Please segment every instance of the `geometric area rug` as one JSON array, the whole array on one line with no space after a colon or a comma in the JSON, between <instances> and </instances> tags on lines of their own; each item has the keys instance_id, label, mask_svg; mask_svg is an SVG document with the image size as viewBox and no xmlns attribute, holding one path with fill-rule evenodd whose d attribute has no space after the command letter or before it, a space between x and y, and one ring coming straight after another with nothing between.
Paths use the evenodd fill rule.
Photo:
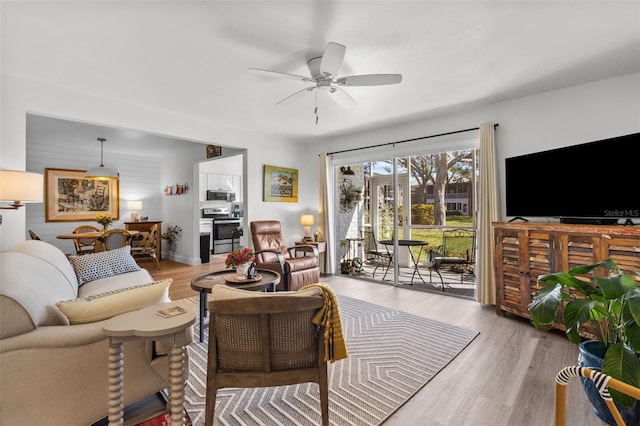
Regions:
<instances>
[{"instance_id":1,"label":"geometric area rug","mask_svg":"<svg viewBox=\"0 0 640 426\"><path fill-rule=\"evenodd\" d=\"M349 356L345 359L328 364L330 424L335 425L379 425L413 396L458 355L479 333L344 296L337 295L343 331ZM265 388L239 389L226 388L218 390L215 425L281 425L320 425L321 418L317 383ZM198 342L199 320L194 326L194 341L188 346L190 370L186 388L185 406L194 426L204 426L206 376L207 332L203 343ZM197 297L186 299L193 303L197 315Z\"/></svg>"}]
</instances>

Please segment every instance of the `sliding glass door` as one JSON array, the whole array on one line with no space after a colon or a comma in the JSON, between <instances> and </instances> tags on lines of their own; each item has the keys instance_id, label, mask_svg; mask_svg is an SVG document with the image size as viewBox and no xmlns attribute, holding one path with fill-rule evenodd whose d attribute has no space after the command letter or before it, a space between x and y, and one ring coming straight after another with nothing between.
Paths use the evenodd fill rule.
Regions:
<instances>
[{"instance_id":1,"label":"sliding glass door","mask_svg":"<svg viewBox=\"0 0 640 426\"><path fill-rule=\"evenodd\" d=\"M338 250L338 264L342 266L338 273L346 273L356 277L398 285L420 286L425 289L446 291L454 287L453 283L444 282L451 279L449 271L434 270L432 259L435 253L443 257L443 238L447 230L462 229L475 230L475 184L477 176L476 149L465 149L454 151L444 151L335 165L335 174L338 185L338 207L335 213L336 237L341 243ZM467 262L463 266L465 270L454 277L459 288L468 287L467 295L474 295L474 283L465 285L473 276L471 263ZM475 250L474 244L469 242L470 247L459 248L455 255L471 259L469 252Z\"/></svg>"}]
</instances>

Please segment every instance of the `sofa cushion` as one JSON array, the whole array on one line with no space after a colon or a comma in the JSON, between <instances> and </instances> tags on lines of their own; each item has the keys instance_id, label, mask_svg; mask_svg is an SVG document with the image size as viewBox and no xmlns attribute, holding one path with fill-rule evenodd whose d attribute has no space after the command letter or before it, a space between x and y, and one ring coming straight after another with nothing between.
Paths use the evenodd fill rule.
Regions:
<instances>
[{"instance_id":1,"label":"sofa cushion","mask_svg":"<svg viewBox=\"0 0 640 426\"><path fill-rule=\"evenodd\" d=\"M104 278L88 282L79 287L77 298L84 298L98 294L120 289L126 287L130 287L149 283L155 280L149 272L149 271L143 268L137 271L136 271ZM62 298L57 299L61 300Z\"/></svg>"},{"instance_id":2,"label":"sofa cushion","mask_svg":"<svg viewBox=\"0 0 640 426\"><path fill-rule=\"evenodd\" d=\"M56 305L69 320L71 324L89 323L107 319L119 314L139 309L153 304L169 302L168 290L173 279L165 279L149 283L106 292L82 298L57 302Z\"/></svg>"},{"instance_id":3,"label":"sofa cushion","mask_svg":"<svg viewBox=\"0 0 640 426\"><path fill-rule=\"evenodd\" d=\"M112 276L140 270L140 268L131 254L129 245L121 248L107 251L79 256L70 256L69 259L75 270L79 285L92 281Z\"/></svg>"}]
</instances>

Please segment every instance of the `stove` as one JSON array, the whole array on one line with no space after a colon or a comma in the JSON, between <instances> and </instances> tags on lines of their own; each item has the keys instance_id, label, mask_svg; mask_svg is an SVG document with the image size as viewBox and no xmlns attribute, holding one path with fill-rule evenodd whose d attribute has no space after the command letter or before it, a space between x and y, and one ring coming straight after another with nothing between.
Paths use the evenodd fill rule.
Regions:
<instances>
[{"instance_id":1,"label":"stove","mask_svg":"<svg viewBox=\"0 0 640 426\"><path fill-rule=\"evenodd\" d=\"M211 219L213 223L212 248L212 254L226 253L231 251L240 246L239 236L236 231L241 222L240 218L235 218L231 216L228 207L211 207L202 209L202 219Z\"/></svg>"},{"instance_id":2,"label":"stove","mask_svg":"<svg viewBox=\"0 0 640 426\"><path fill-rule=\"evenodd\" d=\"M231 218L230 211L229 207L211 207L207 208L202 208L202 218L221 219L226 219Z\"/></svg>"}]
</instances>

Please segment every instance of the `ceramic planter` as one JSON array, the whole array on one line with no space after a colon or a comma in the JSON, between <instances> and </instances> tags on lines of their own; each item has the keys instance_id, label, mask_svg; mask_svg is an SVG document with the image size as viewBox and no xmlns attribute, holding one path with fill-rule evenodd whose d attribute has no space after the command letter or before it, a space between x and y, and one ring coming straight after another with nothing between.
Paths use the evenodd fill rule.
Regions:
<instances>
[{"instance_id":1,"label":"ceramic planter","mask_svg":"<svg viewBox=\"0 0 640 426\"><path fill-rule=\"evenodd\" d=\"M603 350L600 344L597 340L582 341L579 345L579 351L578 364L582 367L588 367L596 370L601 371L603 362L604 354ZM583 387L593 407L594 411L599 418L610 425L615 426L616 423L604 400L600 396L597 389L592 380L585 378L581 378ZM640 425L640 402L631 408L627 408L616 403L619 412L627 425Z\"/></svg>"}]
</instances>

